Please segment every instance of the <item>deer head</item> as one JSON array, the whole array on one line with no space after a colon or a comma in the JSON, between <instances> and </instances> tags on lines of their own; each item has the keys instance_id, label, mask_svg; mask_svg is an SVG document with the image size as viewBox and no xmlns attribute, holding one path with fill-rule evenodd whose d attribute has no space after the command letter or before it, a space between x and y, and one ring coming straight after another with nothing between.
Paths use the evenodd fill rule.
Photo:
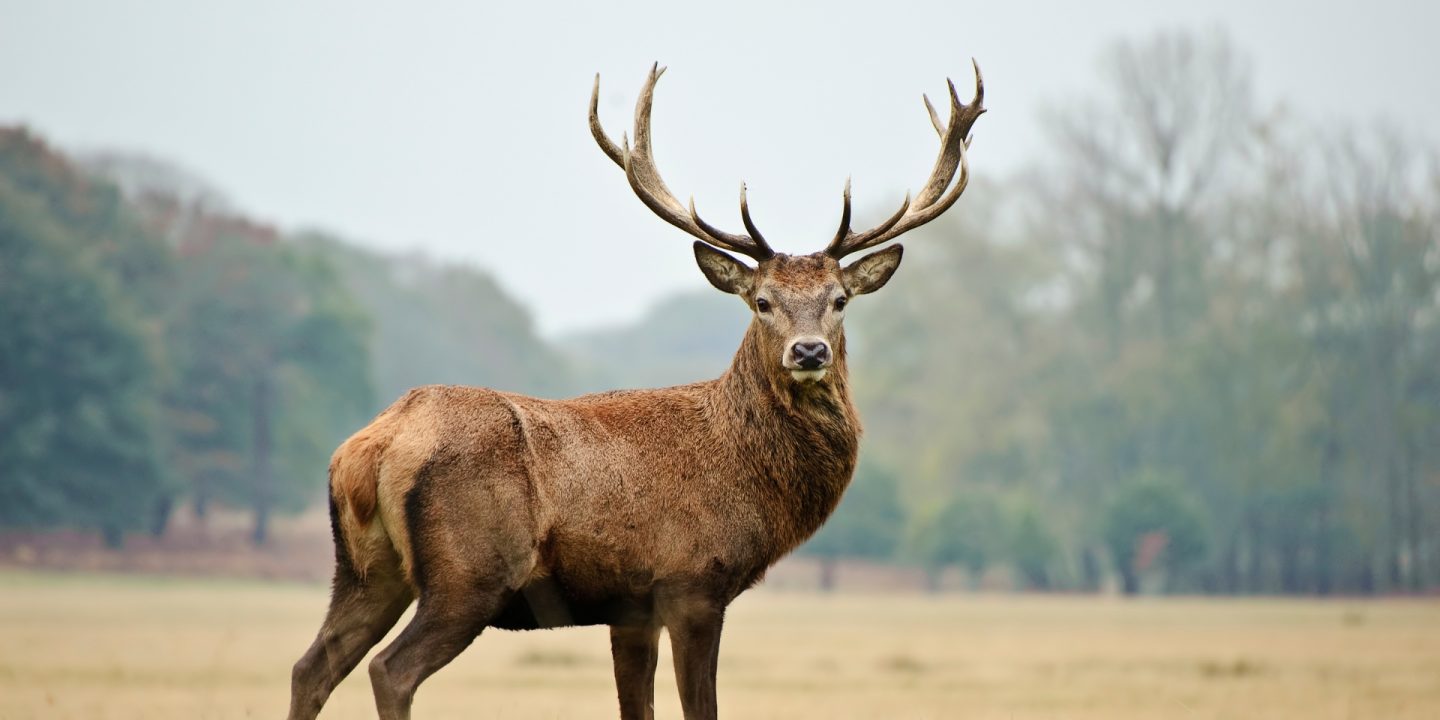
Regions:
<instances>
[{"instance_id":1,"label":"deer head","mask_svg":"<svg viewBox=\"0 0 1440 720\"><path fill-rule=\"evenodd\" d=\"M740 211L746 234L732 234L712 226L697 214L693 199L683 206L665 185L655 165L651 145L651 114L655 84L666 69L653 65L637 101L633 131L634 147L626 135L618 146L605 133L598 118L599 74L595 80L590 106L589 126L602 151L623 169L635 194L659 217L699 239L692 246L698 266L714 288L741 297L753 311L765 351L797 382L821 382L838 356L845 308L852 298L882 288L898 268L904 248L897 244L867 255L845 267L839 261L852 253L880 245L936 218L955 203L969 182L967 151L970 129L983 111L983 79L976 63L976 92L970 104L960 102L953 82L948 82L951 103L949 123L944 123L926 96L924 102L942 145L931 174L913 200L908 193L900 208L881 224L859 233L851 229L851 183L846 179L840 228L825 250L808 255L794 256L774 252L751 220L744 184L740 191ZM722 250L729 250L757 261L753 268Z\"/></svg>"}]
</instances>

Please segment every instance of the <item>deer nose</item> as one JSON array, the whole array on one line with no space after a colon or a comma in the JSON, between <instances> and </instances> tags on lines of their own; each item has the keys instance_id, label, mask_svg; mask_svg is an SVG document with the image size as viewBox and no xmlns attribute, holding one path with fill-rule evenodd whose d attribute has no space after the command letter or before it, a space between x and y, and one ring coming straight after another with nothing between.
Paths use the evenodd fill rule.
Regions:
<instances>
[{"instance_id":1,"label":"deer nose","mask_svg":"<svg viewBox=\"0 0 1440 720\"><path fill-rule=\"evenodd\" d=\"M791 349L793 359L800 368L807 370L817 369L828 363L830 354L828 344L822 341L817 342L796 342Z\"/></svg>"}]
</instances>

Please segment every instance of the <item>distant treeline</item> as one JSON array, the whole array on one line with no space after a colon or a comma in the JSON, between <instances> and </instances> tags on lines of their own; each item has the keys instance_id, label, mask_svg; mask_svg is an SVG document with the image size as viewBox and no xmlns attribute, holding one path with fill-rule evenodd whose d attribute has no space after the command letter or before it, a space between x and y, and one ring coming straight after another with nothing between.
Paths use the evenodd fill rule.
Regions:
<instances>
[{"instance_id":1,"label":"distant treeline","mask_svg":"<svg viewBox=\"0 0 1440 720\"><path fill-rule=\"evenodd\" d=\"M923 565L937 583L954 575L1037 589L1096 589L1110 581L1127 591L1345 593L1413 591L1440 587L1440 162L1434 149L1385 125L1313 126L1254 97L1246 59L1222 36L1173 33L1111 47L1094 90L1058 101L1045 119L1048 139L1030 170L1002 181L984 173L981 146L974 147L975 185L952 213L915 234L898 282L856 303L848 321L854 383L866 429L861 470L836 516L804 550L829 560L853 556ZM635 327L589 333L553 346L538 338L525 311L481 271L365 251L334 237L284 233L226 208L213 191L160 165L121 156L69 160L25 130L0 130L0 527L92 527L117 545L130 530L161 532L177 503L252 508L261 542L270 516L322 500L326 459L334 445L407 387L434 382L485 385L546 396L704 379L725 367L747 320L742 304L714 292L665 303Z\"/></svg>"},{"instance_id":2,"label":"distant treeline","mask_svg":"<svg viewBox=\"0 0 1440 720\"><path fill-rule=\"evenodd\" d=\"M232 211L204 185L151 160L112 155L73 161L24 129L0 129L0 527L93 527L115 545L132 529L162 533L177 502L190 502L202 517L214 503L254 510L254 539L264 542L272 512L298 510L323 498L326 462L336 444L406 388L427 383L479 383L546 395L570 391L564 363L535 336L528 315L483 271L434 264L419 257L386 257L315 234L289 235Z\"/></svg>"},{"instance_id":3,"label":"distant treeline","mask_svg":"<svg viewBox=\"0 0 1440 720\"><path fill-rule=\"evenodd\" d=\"M977 182L953 211L905 239L910 251L893 284L854 303L847 319L857 400L866 428L861 471L836 516L805 549L826 558L857 556L921 564L940 575L1039 589L1093 589L1112 583L1130 592L1325 593L1405 592L1440 588L1440 155L1385 123L1346 126L1327 116L1308 123L1254 96L1247 60L1221 35L1170 33L1110 47L1095 88L1056 101L1044 120L1048 138L1029 169L1001 182L983 170L984 136L972 148ZM696 340L676 313L713 319L741 310L738 302L708 292L660 307L636 331L578 338L582 358L620 384L643 384L645 376L702 377L723 368L727 353L700 363ZM706 348L738 343L739 325L717 321L718 339ZM685 341L668 356L655 349L674 334ZM981 120L976 134L998 132L999 116Z\"/></svg>"}]
</instances>

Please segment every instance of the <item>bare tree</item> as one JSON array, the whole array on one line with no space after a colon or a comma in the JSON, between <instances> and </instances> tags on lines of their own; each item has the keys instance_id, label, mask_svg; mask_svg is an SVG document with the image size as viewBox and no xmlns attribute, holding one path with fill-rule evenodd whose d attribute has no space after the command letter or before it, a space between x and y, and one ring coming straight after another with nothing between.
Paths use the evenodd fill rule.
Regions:
<instances>
[{"instance_id":1,"label":"bare tree","mask_svg":"<svg viewBox=\"0 0 1440 720\"><path fill-rule=\"evenodd\" d=\"M1174 337L1204 302L1199 283L1212 242L1199 218L1203 204L1226 193L1226 173L1242 155L1253 130L1254 112L1248 64L1224 34L1161 33L1143 42L1119 42L1102 56L1103 83L1100 93L1051 109L1046 126L1058 151L1040 171L1049 197L1066 211L1049 215L1065 225L1053 230L1066 254L1092 287L1101 325L1112 350L1122 342L1132 324L1126 309L1138 305L1154 308L1154 322L1163 336Z\"/></svg>"}]
</instances>

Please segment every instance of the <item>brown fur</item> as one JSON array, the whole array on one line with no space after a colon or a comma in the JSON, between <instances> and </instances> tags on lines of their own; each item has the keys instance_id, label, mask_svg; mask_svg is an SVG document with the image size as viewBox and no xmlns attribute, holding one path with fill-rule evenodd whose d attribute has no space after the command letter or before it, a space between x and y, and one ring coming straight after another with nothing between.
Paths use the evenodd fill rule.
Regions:
<instances>
[{"instance_id":1,"label":"brown fur","mask_svg":"<svg viewBox=\"0 0 1440 720\"><path fill-rule=\"evenodd\" d=\"M370 667L382 717L406 717L415 685L465 647L485 626L522 629L581 624L610 624L623 716L649 718L658 627L670 628L687 716L708 717L713 713L713 657L725 605L761 578L768 567L815 532L840 500L856 464L860 427L849 393L843 330L834 298L851 294L838 262L823 255L792 257L779 255L752 270L733 260L745 282L736 289L753 309L763 296L774 308L757 313L729 369L717 380L670 388L602 393L565 400L545 400L472 387L432 386L413 389L339 447L331 463L331 489L337 537L337 572L332 610L311 652L297 664L292 717L313 717L329 692L394 620L396 606L420 598L416 620ZM834 350L824 379L798 382L783 360L796 336L824 338Z\"/></svg>"}]
</instances>

